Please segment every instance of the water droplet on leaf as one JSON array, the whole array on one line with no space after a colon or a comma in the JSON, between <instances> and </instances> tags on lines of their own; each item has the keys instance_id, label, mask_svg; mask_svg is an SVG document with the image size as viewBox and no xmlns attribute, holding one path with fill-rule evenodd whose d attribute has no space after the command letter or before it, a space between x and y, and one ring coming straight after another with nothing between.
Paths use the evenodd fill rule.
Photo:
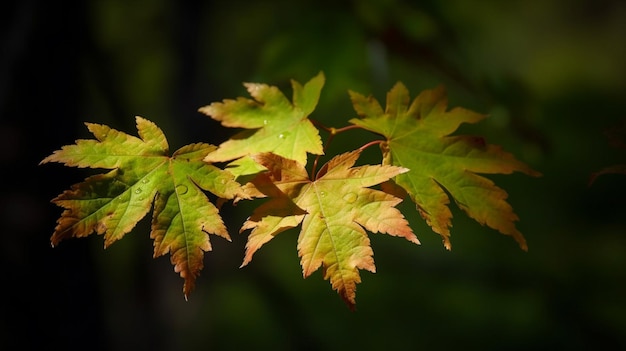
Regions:
<instances>
[{"instance_id":1,"label":"water droplet on leaf","mask_svg":"<svg viewBox=\"0 0 626 351\"><path fill-rule=\"evenodd\" d=\"M139 194L143 191L142 190L141 188L137 188L134 190L135 194Z\"/></svg>"},{"instance_id":2,"label":"water droplet on leaf","mask_svg":"<svg viewBox=\"0 0 626 351\"><path fill-rule=\"evenodd\" d=\"M145 178L140 181L144 184L146 184L150 181L149 180Z\"/></svg>"},{"instance_id":3,"label":"water droplet on leaf","mask_svg":"<svg viewBox=\"0 0 626 351\"><path fill-rule=\"evenodd\" d=\"M178 195L182 195L187 193L188 191L188 187L186 185L180 184L176 186L176 191Z\"/></svg>"},{"instance_id":4,"label":"water droplet on leaf","mask_svg":"<svg viewBox=\"0 0 626 351\"><path fill-rule=\"evenodd\" d=\"M263 123L265 125L267 125L269 123L268 120L264 120Z\"/></svg>"},{"instance_id":5,"label":"water droplet on leaf","mask_svg":"<svg viewBox=\"0 0 626 351\"><path fill-rule=\"evenodd\" d=\"M348 193L344 195L343 198L345 201L351 204L355 202L356 201L358 197L357 194L353 193Z\"/></svg>"},{"instance_id":6,"label":"water droplet on leaf","mask_svg":"<svg viewBox=\"0 0 626 351\"><path fill-rule=\"evenodd\" d=\"M282 133L278 135L279 140L280 139L284 139L285 137L286 136Z\"/></svg>"}]
</instances>

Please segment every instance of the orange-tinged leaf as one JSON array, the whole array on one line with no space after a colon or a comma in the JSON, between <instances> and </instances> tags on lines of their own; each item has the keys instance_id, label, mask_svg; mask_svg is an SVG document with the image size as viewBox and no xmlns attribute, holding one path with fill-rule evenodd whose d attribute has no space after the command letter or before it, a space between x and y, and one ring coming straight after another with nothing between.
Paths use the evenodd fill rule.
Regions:
<instances>
[{"instance_id":1,"label":"orange-tinged leaf","mask_svg":"<svg viewBox=\"0 0 626 351\"><path fill-rule=\"evenodd\" d=\"M240 97L235 100L229 99L200 108L199 111L222 123L225 127L242 128L246 129L220 145L216 151L206 156L206 162L223 162L237 159L262 152L270 152L306 164L307 152L318 155L323 153L322 143L318 131L307 117L315 109L325 80L324 76L321 72L303 86L296 81L292 81L293 97L293 102L289 101L277 87L264 84L252 83L244 84L250 94L255 100ZM237 174L248 174L245 168L232 171Z\"/></svg>"},{"instance_id":2,"label":"orange-tinged leaf","mask_svg":"<svg viewBox=\"0 0 626 351\"><path fill-rule=\"evenodd\" d=\"M597 178L602 175L611 174L626 174L626 164L617 164L619 165L614 165L606 167L598 171L591 174L588 184L590 185L594 183Z\"/></svg>"},{"instance_id":3,"label":"orange-tinged leaf","mask_svg":"<svg viewBox=\"0 0 626 351\"><path fill-rule=\"evenodd\" d=\"M154 123L137 116L138 138L102 125L88 123L87 126L97 140L79 140L73 145L65 146L44 159L41 163L58 162L69 166L113 169L107 173L91 176L67 190L51 201L65 209L58 221L51 241L54 247L62 240L72 237L84 237L94 233L104 235L105 247L122 238L148 213L154 203L151 236L154 241L154 257L171 253L171 261L175 269L185 281L183 290L186 297L192 290L197 276L202 269L204 252L211 250L208 234L215 234L230 240L229 236L217 209L209 200L203 191L208 191L222 198L245 197L233 175L203 161L204 156L215 150L215 146L202 143L192 144L182 147L169 157L167 140L161 131Z\"/></svg>"},{"instance_id":4,"label":"orange-tinged leaf","mask_svg":"<svg viewBox=\"0 0 626 351\"><path fill-rule=\"evenodd\" d=\"M624 121L619 125L606 129L605 133L608 138L610 143L612 147L620 149L626 149L626 121ZM626 174L626 164L617 164L608 166L596 172L592 173L589 180L588 185L592 185L598 177L603 175L610 174Z\"/></svg>"},{"instance_id":5,"label":"orange-tinged leaf","mask_svg":"<svg viewBox=\"0 0 626 351\"><path fill-rule=\"evenodd\" d=\"M442 236L445 248L451 249L450 232L452 214L449 208L448 192L459 207L475 220L514 238L524 251L528 247L523 236L514 226L518 218L506 201L508 194L488 179L477 174L509 174L516 171L535 176L541 175L498 146L487 144L482 138L464 135L451 135L463 123L477 123L486 116L461 108L447 109L447 99L443 87L422 92L411 103L408 90L403 84L397 83L387 95L387 103L384 111L376 99L353 92L349 92L355 109L360 118L349 120L354 124L383 136L387 139L382 145L385 163L408 168L412 171L397 176L394 181L405 190L416 204L418 211L435 232Z\"/></svg>"},{"instance_id":6,"label":"orange-tinged leaf","mask_svg":"<svg viewBox=\"0 0 626 351\"><path fill-rule=\"evenodd\" d=\"M301 225L301 229L298 239L298 250L305 279L321 266L325 278L352 309L355 304L356 285L361 281L359 273L361 268L375 273L373 254L366 231L403 237L412 242L420 244L404 217L395 206L403 200L384 192L370 188L408 170L407 169L388 165L369 165L353 167L361 151L354 151L335 157L325 165L314 180L310 180L302 164L271 153L266 153L253 156L255 160L265 167L268 171L257 176L246 188L254 188L251 194L271 197L268 201L257 209L244 225L241 230L251 229L243 265L248 264L256 251L280 232Z\"/></svg>"}]
</instances>

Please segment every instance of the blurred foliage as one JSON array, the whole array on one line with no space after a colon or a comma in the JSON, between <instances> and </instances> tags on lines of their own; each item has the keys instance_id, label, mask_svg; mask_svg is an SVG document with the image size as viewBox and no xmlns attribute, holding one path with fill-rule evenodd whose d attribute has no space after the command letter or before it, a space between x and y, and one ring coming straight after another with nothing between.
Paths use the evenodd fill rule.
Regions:
<instances>
[{"instance_id":1,"label":"blurred foliage","mask_svg":"<svg viewBox=\"0 0 626 351\"><path fill-rule=\"evenodd\" d=\"M620 0L480 1L389 0L355 1L244 1L200 2L96 0L63 4L32 0L7 4L2 23L3 54L0 63L0 149L7 180L0 204L3 224L2 264L6 279L0 340L2 344L39 345L86 349L240 349L415 349L471 347L485 349L592 349L601 344L610 349L626 348L626 258L625 181L622 175L605 175L587 188L590 174L610 164L623 163L623 154L610 146L602 131L626 119L626 4ZM180 281L165 259L152 260L147 222L142 222L128 238L103 251L101 238L78 239L51 250L48 242L58 210L48 202L62 186L82 179L86 173L35 166L46 154L84 135L83 121L107 124L122 130L133 130L134 114L149 118L163 128L174 148L196 141L221 142L231 133L197 112L198 108L214 101L246 94L241 82L267 82L289 91L289 78L304 81L323 69L328 79L314 118L339 128L353 115L347 89L384 99L384 93L399 79L413 92L443 84L448 88L450 104L490 114L486 121L463 129L500 145L545 175L539 179L516 175L492 178L510 194L509 201L521 218L518 227L528 240L529 252L524 254L511 240L477 224L457 210L453 220L454 249L450 253L417 215L409 219L423 245L416 247L396 238L372 235L377 274L364 274L358 294L358 310L352 314L319 276L303 280L295 251L296 232L283 233L247 267L240 269L246 234L233 235L233 244L216 240L189 303L180 294ZM230 229L239 227L250 209L244 204L224 207ZM359 133L353 138L337 138L329 154L362 145ZM35 338L17 339L25 330Z\"/></svg>"}]
</instances>

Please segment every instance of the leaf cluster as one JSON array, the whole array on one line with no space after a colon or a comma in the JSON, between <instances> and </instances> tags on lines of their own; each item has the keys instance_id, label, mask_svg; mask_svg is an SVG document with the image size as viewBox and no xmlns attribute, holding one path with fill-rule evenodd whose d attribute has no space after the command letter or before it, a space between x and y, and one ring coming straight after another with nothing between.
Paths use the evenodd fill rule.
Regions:
<instances>
[{"instance_id":1,"label":"leaf cluster","mask_svg":"<svg viewBox=\"0 0 626 351\"><path fill-rule=\"evenodd\" d=\"M415 244L419 242L406 218L396 206L405 199L413 201L416 210L449 249L452 215L449 206L452 201L473 219L513 238L523 250L527 249L526 241L514 225L518 218L507 201L507 193L482 174L521 172L533 176L540 174L496 145L488 144L482 137L453 134L462 123L477 123L486 116L461 108L449 109L443 87L424 91L412 100L406 87L399 82L388 92L384 109L375 98L349 91L356 114L344 128L326 127L308 117L316 108L325 79L322 72L303 85L292 80L293 95L290 101L277 87L255 83L244 83L251 98L226 99L200 108L200 112L228 127L240 130L218 146L205 143L189 144L170 154L167 141L162 131L147 119L136 117L138 138L100 124L86 123L95 139L77 140L75 144L62 147L41 162L58 162L67 166L103 169L108 171L87 178L51 200L64 209L51 238L52 246L70 237L85 237L94 233L104 236L105 247L122 238L152 209L151 237L154 245L154 258L170 253L172 265L184 280L183 293L188 297L203 266L204 253L212 249L209 233L231 240L220 214L219 206L225 202L258 201L258 205L240 228L240 232L249 231L242 267L249 264L257 251L280 233L299 226L297 249L305 279L321 267L323 275L351 309L355 307L356 285L361 282L360 270L376 271L368 232L401 237ZM334 156L317 170L318 162L326 150L319 132L328 133L326 146L334 137L357 128L371 132L372 139L359 148ZM377 145L381 151L380 164L356 165L363 149ZM219 199L214 203L208 198L207 192Z\"/></svg>"}]
</instances>

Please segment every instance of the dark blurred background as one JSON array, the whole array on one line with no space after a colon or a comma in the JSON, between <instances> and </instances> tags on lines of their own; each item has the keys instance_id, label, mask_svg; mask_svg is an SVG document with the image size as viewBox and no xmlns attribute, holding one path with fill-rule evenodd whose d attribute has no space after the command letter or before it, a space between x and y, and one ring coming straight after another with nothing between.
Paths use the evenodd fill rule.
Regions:
<instances>
[{"instance_id":1,"label":"dark blurred background","mask_svg":"<svg viewBox=\"0 0 626 351\"><path fill-rule=\"evenodd\" d=\"M5 3L0 14L0 156L3 182L0 204L2 291L0 347L108 350L140 349L163 350L244 349L302 350L389 349L571 349L626 349L626 175L605 175L588 187L589 175L605 166L626 163L626 151L612 146L604 131L626 122L626 3L618 0L409 1L393 0L353 1L133 1L113 0L61 2L26 0ZM363 273L357 293L357 312L350 312L319 272L304 280L295 249L297 231L283 233L257 253L250 266L240 269L247 234L236 233L252 207L226 205L223 211L234 242L211 236L214 251L206 254L205 267L188 302L182 295L182 280L173 270L168 257L153 259L148 217L123 239L104 251L102 237L68 240L52 250L49 239L61 210L48 201L92 172L63 167L57 164L37 165L45 156L76 139L91 137L82 122L102 123L135 135L134 115L155 121L166 133L172 150L192 142L222 143L232 133L197 112L197 108L221 99L247 95L241 82L263 82L280 86L290 96L289 78L305 82L322 69L328 79L315 118L334 128L344 126L353 114L346 90L350 89L384 100L384 94L399 79L415 94L443 83L448 89L451 106L464 106L491 116L477 126L463 126L462 131L483 135L544 174L540 179L519 174L489 177L509 192L509 200L521 219L517 226L526 236L530 251L522 252L512 239L474 222L454 207L453 250L449 253L408 203L401 204L422 243L421 247L390 236L372 235L377 274ZM368 142L366 136L337 138L330 152L346 151Z\"/></svg>"}]
</instances>

